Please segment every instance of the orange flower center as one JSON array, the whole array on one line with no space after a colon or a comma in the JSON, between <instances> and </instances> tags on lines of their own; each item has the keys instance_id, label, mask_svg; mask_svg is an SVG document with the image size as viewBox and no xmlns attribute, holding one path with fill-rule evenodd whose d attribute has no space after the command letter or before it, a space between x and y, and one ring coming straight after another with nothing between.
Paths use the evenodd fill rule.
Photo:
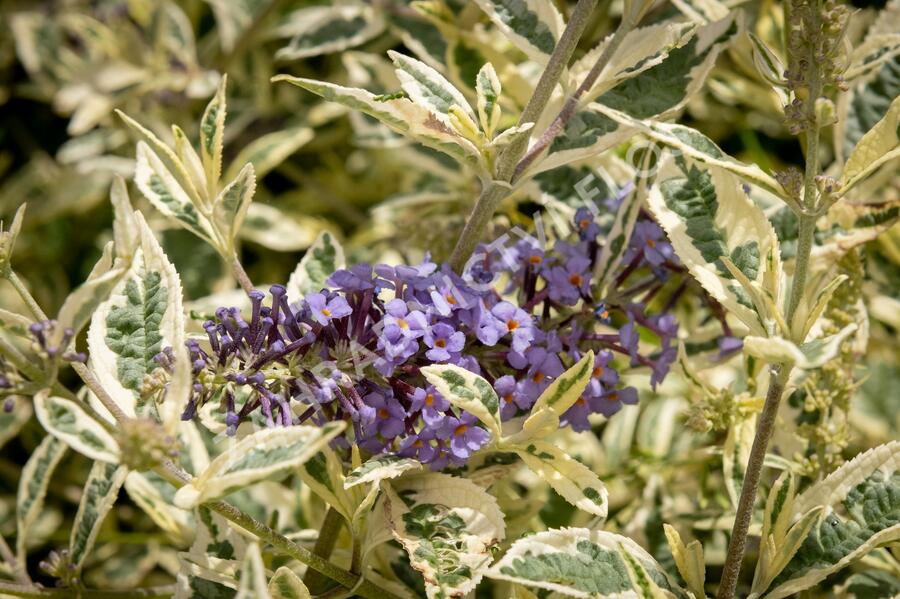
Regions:
<instances>
[{"instance_id":1,"label":"orange flower center","mask_svg":"<svg viewBox=\"0 0 900 599\"><path fill-rule=\"evenodd\" d=\"M581 407L584 407L586 404L585 400L582 398L580 398L576 400L575 404Z\"/></svg>"},{"instance_id":2,"label":"orange flower center","mask_svg":"<svg viewBox=\"0 0 900 599\"><path fill-rule=\"evenodd\" d=\"M572 285L579 286L582 284L582 277L577 274L573 274L569 276L569 281Z\"/></svg>"},{"instance_id":3,"label":"orange flower center","mask_svg":"<svg viewBox=\"0 0 900 599\"><path fill-rule=\"evenodd\" d=\"M321 312L325 317L331 316L331 313L329 309L325 308L323 308Z\"/></svg>"},{"instance_id":4,"label":"orange flower center","mask_svg":"<svg viewBox=\"0 0 900 599\"><path fill-rule=\"evenodd\" d=\"M401 318L400 317L397 321L398 326L402 329L408 329L409 327L408 322Z\"/></svg>"},{"instance_id":5,"label":"orange flower center","mask_svg":"<svg viewBox=\"0 0 900 599\"><path fill-rule=\"evenodd\" d=\"M540 371L537 371L533 376L533 382L538 383L539 383L544 379L546 375Z\"/></svg>"},{"instance_id":6,"label":"orange flower center","mask_svg":"<svg viewBox=\"0 0 900 599\"><path fill-rule=\"evenodd\" d=\"M457 303L457 302L453 296L451 295L453 294L446 294L445 298L449 304L454 305L458 304Z\"/></svg>"},{"instance_id":7,"label":"orange flower center","mask_svg":"<svg viewBox=\"0 0 900 599\"><path fill-rule=\"evenodd\" d=\"M529 257L529 262L534 265L540 264L542 261L541 257L536 255L533 255Z\"/></svg>"},{"instance_id":8,"label":"orange flower center","mask_svg":"<svg viewBox=\"0 0 900 599\"><path fill-rule=\"evenodd\" d=\"M592 374L594 378L598 378L602 376L603 372L604 372L603 367L599 366L594 368Z\"/></svg>"},{"instance_id":9,"label":"orange flower center","mask_svg":"<svg viewBox=\"0 0 900 599\"><path fill-rule=\"evenodd\" d=\"M424 445L423 441L421 439L417 439L413 444L414 447L417 448L422 448Z\"/></svg>"},{"instance_id":10,"label":"orange flower center","mask_svg":"<svg viewBox=\"0 0 900 599\"><path fill-rule=\"evenodd\" d=\"M613 392L606 398L610 401L617 401L618 399L618 393L614 392Z\"/></svg>"},{"instance_id":11,"label":"orange flower center","mask_svg":"<svg viewBox=\"0 0 900 599\"><path fill-rule=\"evenodd\" d=\"M648 239L646 243L648 247L653 248L654 248L656 244L655 240L652 239Z\"/></svg>"},{"instance_id":12,"label":"orange flower center","mask_svg":"<svg viewBox=\"0 0 900 599\"><path fill-rule=\"evenodd\" d=\"M440 348L442 348L446 347L446 340L444 339L438 339L435 341L435 345Z\"/></svg>"},{"instance_id":13,"label":"orange flower center","mask_svg":"<svg viewBox=\"0 0 900 599\"><path fill-rule=\"evenodd\" d=\"M511 394L506 394L508 395L504 395L502 398L505 403L512 403L513 401L513 395Z\"/></svg>"},{"instance_id":14,"label":"orange flower center","mask_svg":"<svg viewBox=\"0 0 900 599\"><path fill-rule=\"evenodd\" d=\"M582 219L579 223L581 229L586 229L590 225L591 221L588 219Z\"/></svg>"},{"instance_id":15,"label":"orange flower center","mask_svg":"<svg viewBox=\"0 0 900 599\"><path fill-rule=\"evenodd\" d=\"M384 419L388 419L390 415L388 411L386 409L382 408L377 411L377 415L381 418Z\"/></svg>"},{"instance_id":16,"label":"orange flower center","mask_svg":"<svg viewBox=\"0 0 900 599\"><path fill-rule=\"evenodd\" d=\"M459 436L461 436L465 434L469 427L465 424L459 424L454 430L454 435Z\"/></svg>"},{"instance_id":17,"label":"orange flower center","mask_svg":"<svg viewBox=\"0 0 900 599\"><path fill-rule=\"evenodd\" d=\"M519 325L519 323L513 319L511 319L507 321L506 325L509 331L511 332L517 329Z\"/></svg>"},{"instance_id":18,"label":"orange flower center","mask_svg":"<svg viewBox=\"0 0 900 599\"><path fill-rule=\"evenodd\" d=\"M426 406L432 406L435 398L434 395L430 393L426 395L425 402L424 402Z\"/></svg>"}]
</instances>

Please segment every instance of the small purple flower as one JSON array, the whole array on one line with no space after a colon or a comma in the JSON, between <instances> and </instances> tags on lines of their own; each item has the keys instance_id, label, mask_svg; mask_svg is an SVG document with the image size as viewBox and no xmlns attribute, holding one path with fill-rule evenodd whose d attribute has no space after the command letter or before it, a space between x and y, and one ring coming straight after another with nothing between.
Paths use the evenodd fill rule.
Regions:
<instances>
[{"instance_id":1,"label":"small purple flower","mask_svg":"<svg viewBox=\"0 0 900 599\"><path fill-rule=\"evenodd\" d=\"M491 309L491 314L496 320L494 326L500 336L510 333L512 337L512 350L519 352L524 351L534 338L533 320L527 312L507 301L501 301Z\"/></svg>"},{"instance_id":2,"label":"small purple flower","mask_svg":"<svg viewBox=\"0 0 900 599\"><path fill-rule=\"evenodd\" d=\"M585 240L594 240L600 234L601 230L595 219L595 214L589 207L581 207L576 212L574 220L580 239Z\"/></svg>"},{"instance_id":3,"label":"small purple flower","mask_svg":"<svg viewBox=\"0 0 900 599\"><path fill-rule=\"evenodd\" d=\"M306 297L307 304L315 321L324 326L330 323L332 319L345 317L351 314L352 310L345 298L339 295L333 296L330 300L326 300L326 296L321 293L313 293Z\"/></svg>"},{"instance_id":4,"label":"small purple flower","mask_svg":"<svg viewBox=\"0 0 900 599\"><path fill-rule=\"evenodd\" d=\"M619 378L617 371L609 365L613 358L613 353L604 349L596 354L591 377L585 390L585 395L589 397L598 397L604 394L608 390L613 389L618 382Z\"/></svg>"},{"instance_id":5,"label":"small purple flower","mask_svg":"<svg viewBox=\"0 0 900 599\"><path fill-rule=\"evenodd\" d=\"M656 390L657 385L662 382L668 373L671 365L677 359L678 351L677 347L668 347L655 357L652 365L650 382L653 390Z\"/></svg>"},{"instance_id":6,"label":"small purple flower","mask_svg":"<svg viewBox=\"0 0 900 599\"><path fill-rule=\"evenodd\" d=\"M561 425L566 426L570 426L575 432L581 432L590 429L590 424L588 418L590 414L594 412L593 406L591 404L593 399L581 395L576 401L560 418Z\"/></svg>"},{"instance_id":7,"label":"small purple flower","mask_svg":"<svg viewBox=\"0 0 900 599\"><path fill-rule=\"evenodd\" d=\"M620 343L629 353L633 362L637 360L638 345L639 341L639 335L633 318L630 314L629 317L628 322L620 328L619 333Z\"/></svg>"},{"instance_id":8,"label":"small purple flower","mask_svg":"<svg viewBox=\"0 0 900 599\"><path fill-rule=\"evenodd\" d=\"M511 375L505 375L498 378L494 383L494 388L500 400L500 413L501 419L505 421L513 417L517 413L518 409L517 401L519 394L518 388L519 384L517 380Z\"/></svg>"},{"instance_id":9,"label":"small purple flower","mask_svg":"<svg viewBox=\"0 0 900 599\"><path fill-rule=\"evenodd\" d=\"M366 417L364 423L366 433L371 435L376 432L386 439L390 440L401 434L405 428L404 422L407 415L403 407L394 397L377 392L366 395L363 399L365 406L371 409L366 411Z\"/></svg>"},{"instance_id":10,"label":"small purple flower","mask_svg":"<svg viewBox=\"0 0 900 599\"><path fill-rule=\"evenodd\" d=\"M655 222L643 220L636 223L631 240L631 246L637 251L643 251L644 257L649 264L656 267L660 266L673 257L674 253L672 246L666 239L663 230Z\"/></svg>"},{"instance_id":11,"label":"small purple flower","mask_svg":"<svg viewBox=\"0 0 900 599\"><path fill-rule=\"evenodd\" d=\"M421 388L416 388L411 398L410 413L420 412L423 420L429 427L436 428L440 428L443 424L445 413L450 407L450 403L431 386L425 389Z\"/></svg>"},{"instance_id":12,"label":"small purple flower","mask_svg":"<svg viewBox=\"0 0 900 599\"><path fill-rule=\"evenodd\" d=\"M632 405L638 403L638 397L637 390L633 387L628 387L618 390L613 390L602 397L597 399L595 403L595 411L608 417L620 410L623 404Z\"/></svg>"},{"instance_id":13,"label":"small purple flower","mask_svg":"<svg viewBox=\"0 0 900 599\"><path fill-rule=\"evenodd\" d=\"M567 305L574 305L581 297L589 295L590 285L590 275L588 271L590 267L590 260L582 256L573 256L567 260L563 266L556 266L551 269L547 278L550 298Z\"/></svg>"},{"instance_id":14,"label":"small purple flower","mask_svg":"<svg viewBox=\"0 0 900 599\"><path fill-rule=\"evenodd\" d=\"M428 324L425 314L417 310L409 310L406 302L400 299L393 299L385 306L386 314L383 320L384 324L385 332L398 332L400 336L406 339L416 339L425 335Z\"/></svg>"},{"instance_id":15,"label":"small purple flower","mask_svg":"<svg viewBox=\"0 0 900 599\"><path fill-rule=\"evenodd\" d=\"M408 436L401 441L397 454L403 457L418 459L422 463L427 464L432 462L438 456L439 452L434 443L434 437L432 433L426 429L416 434Z\"/></svg>"},{"instance_id":16,"label":"small purple flower","mask_svg":"<svg viewBox=\"0 0 900 599\"><path fill-rule=\"evenodd\" d=\"M439 323L427 329L424 336L424 343L430 348L426 353L427 358L435 362L445 362L450 360L463 349L465 342L465 337L464 333L457 331L449 324Z\"/></svg>"},{"instance_id":17,"label":"small purple flower","mask_svg":"<svg viewBox=\"0 0 900 599\"><path fill-rule=\"evenodd\" d=\"M724 359L733 355L744 347L742 339L728 335L718 338L717 343L719 350L718 359Z\"/></svg>"},{"instance_id":18,"label":"small purple flower","mask_svg":"<svg viewBox=\"0 0 900 599\"><path fill-rule=\"evenodd\" d=\"M490 439L490 433L476 424L477 420L472 414L465 412L458 418L448 417L444 427L450 442L450 455L464 461L475 451L487 444Z\"/></svg>"}]
</instances>

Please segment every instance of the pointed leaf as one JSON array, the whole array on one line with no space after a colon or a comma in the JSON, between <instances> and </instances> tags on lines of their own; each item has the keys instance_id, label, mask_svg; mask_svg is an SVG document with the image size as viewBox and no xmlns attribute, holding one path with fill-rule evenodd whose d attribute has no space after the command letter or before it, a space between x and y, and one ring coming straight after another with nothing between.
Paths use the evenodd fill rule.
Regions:
<instances>
[{"instance_id":1,"label":"pointed leaf","mask_svg":"<svg viewBox=\"0 0 900 599\"><path fill-rule=\"evenodd\" d=\"M299 577L293 571L283 565L282 567L278 568L268 583L268 592L272 599L313 599L308 589Z\"/></svg>"},{"instance_id":2,"label":"pointed leaf","mask_svg":"<svg viewBox=\"0 0 900 599\"><path fill-rule=\"evenodd\" d=\"M874 171L893 159L900 157L900 97L896 97L891 103L884 117L873 126L857 143L845 164L841 180L841 189L840 193L844 193Z\"/></svg>"},{"instance_id":3,"label":"pointed leaf","mask_svg":"<svg viewBox=\"0 0 900 599\"><path fill-rule=\"evenodd\" d=\"M492 139L501 119L501 109L499 102L502 89L500 81L492 64L487 62L480 70L476 78L477 109L479 121L482 130L488 139Z\"/></svg>"},{"instance_id":4,"label":"pointed leaf","mask_svg":"<svg viewBox=\"0 0 900 599\"><path fill-rule=\"evenodd\" d=\"M207 188L207 197L211 198L215 196L221 174L224 137L224 127L226 115L226 98L225 94L227 81L227 77L223 75L216 93L206 108L201 118L200 127L200 152L206 176Z\"/></svg>"},{"instance_id":5,"label":"pointed leaf","mask_svg":"<svg viewBox=\"0 0 900 599\"><path fill-rule=\"evenodd\" d=\"M47 435L31 454L21 471L16 502L16 519L17 523L16 544L16 557L24 563L30 530L41 512L49 483L59 462L64 456L67 449L67 445L52 435Z\"/></svg>"},{"instance_id":6,"label":"pointed leaf","mask_svg":"<svg viewBox=\"0 0 900 599\"><path fill-rule=\"evenodd\" d=\"M298 467L319 452L327 443L341 432L345 426L345 422L332 422L322 427L298 426L260 430L247 436L213 460L204 472L176 493L175 504L186 509L225 495L235 490L265 479L283 474Z\"/></svg>"},{"instance_id":7,"label":"pointed leaf","mask_svg":"<svg viewBox=\"0 0 900 599\"><path fill-rule=\"evenodd\" d=\"M90 472L82 494L69 541L69 559L76 573L80 571L85 559L93 546L100 528L107 514L112 508L127 474L127 467L96 461Z\"/></svg>"},{"instance_id":8,"label":"pointed leaf","mask_svg":"<svg viewBox=\"0 0 900 599\"><path fill-rule=\"evenodd\" d=\"M67 399L50 395L48 390L42 390L34 398L35 412L43 427L51 434L79 453L92 459L115 464L119 459L119 447L112 435L101 425L88 415L82 407L75 402Z\"/></svg>"},{"instance_id":9,"label":"pointed leaf","mask_svg":"<svg viewBox=\"0 0 900 599\"><path fill-rule=\"evenodd\" d=\"M553 51L563 29L563 20L553 3L542 0L476 0L477 3L497 26L510 40L517 47L532 59L540 63L546 63Z\"/></svg>"},{"instance_id":10,"label":"pointed leaf","mask_svg":"<svg viewBox=\"0 0 900 599\"><path fill-rule=\"evenodd\" d=\"M422 368L421 372L445 399L453 405L472 414L485 424L492 435L494 443L501 438L500 427L499 398L491 385L483 378L465 369L449 364L447 365L433 365Z\"/></svg>"},{"instance_id":11,"label":"pointed leaf","mask_svg":"<svg viewBox=\"0 0 900 599\"><path fill-rule=\"evenodd\" d=\"M598 477L587 467L554 445L541 440L532 440L527 446L511 447L522 459L526 465L543 479L561 496L572 505L601 518L606 518L608 510L608 492Z\"/></svg>"},{"instance_id":12,"label":"pointed leaf","mask_svg":"<svg viewBox=\"0 0 900 599\"><path fill-rule=\"evenodd\" d=\"M450 107L456 105L463 109L470 120L476 118L463 94L448 81L437 71L424 63L413 58L394 51L388 51L389 56L397 67L396 73L403 89L414 103L428 108L435 112L445 115L449 113Z\"/></svg>"},{"instance_id":13,"label":"pointed leaf","mask_svg":"<svg viewBox=\"0 0 900 599\"><path fill-rule=\"evenodd\" d=\"M379 11L363 4L339 6L341 5L316 6L297 10L288 15L272 32L273 36L282 37L292 36L288 45L278 50L275 55L276 59L285 60L294 60L338 52L360 45L380 34L384 29L386 24Z\"/></svg>"},{"instance_id":14,"label":"pointed leaf","mask_svg":"<svg viewBox=\"0 0 900 599\"><path fill-rule=\"evenodd\" d=\"M213 219L221 234L231 243L235 240L245 218L256 189L256 177L253 165L248 163L239 173L237 177L224 188L215 199L213 205Z\"/></svg>"}]
</instances>

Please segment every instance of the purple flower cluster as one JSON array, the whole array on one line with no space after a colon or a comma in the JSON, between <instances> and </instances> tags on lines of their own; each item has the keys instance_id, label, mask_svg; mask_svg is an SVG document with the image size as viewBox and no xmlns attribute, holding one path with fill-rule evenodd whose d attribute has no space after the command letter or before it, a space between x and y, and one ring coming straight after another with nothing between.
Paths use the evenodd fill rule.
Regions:
<instances>
[{"instance_id":1,"label":"purple flower cluster","mask_svg":"<svg viewBox=\"0 0 900 599\"><path fill-rule=\"evenodd\" d=\"M576 214L577 242L558 241L550 251L544 251L534 239L521 240L510 247L481 247L462 276L427 259L417 266L360 265L333 273L325 290L289 300L284 286L271 286L271 303L264 305L265 294L254 290L248 319L235 308L221 308L203 325L208 337L208 348L193 340L187 344L193 361L194 395L183 417L192 418L199 406L211 401L219 402L229 434L242 422L256 415L269 426L345 420L351 425L339 444L353 443L371 454L390 452L418 459L436 469L463 465L470 455L490 442L490 435L472 415L451 406L419 373L426 364L453 364L487 378L500 398L503 421L526 415L542 392L589 348L596 352L592 379L583 394L562 420L576 430L589 430L591 414L613 415L624 404L637 403L637 390L622 386L613 360L616 353L626 356L631 365L650 368L654 385L664 377L674 357L677 326L671 314L648 315L645 305L626 293L617 293L615 302L601 302L591 284L602 231L589 211ZM639 271L664 268L672 259L671 247L662 234L641 224L624 263L629 272L616 283L632 283ZM657 335L659 352L651 357L640 353L640 327Z\"/></svg>"}]
</instances>

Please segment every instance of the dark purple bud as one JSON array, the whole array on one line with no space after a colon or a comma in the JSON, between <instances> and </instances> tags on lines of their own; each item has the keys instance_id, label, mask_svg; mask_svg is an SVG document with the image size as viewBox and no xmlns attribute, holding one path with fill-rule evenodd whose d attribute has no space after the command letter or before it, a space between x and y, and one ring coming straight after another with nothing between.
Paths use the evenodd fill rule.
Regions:
<instances>
[{"instance_id":1,"label":"dark purple bud","mask_svg":"<svg viewBox=\"0 0 900 599\"><path fill-rule=\"evenodd\" d=\"M3 411L8 414L12 412L15 406L15 398L11 397L7 397L4 402L3 407Z\"/></svg>"},{"instance_id":2,"label":"dark purple bud","mask_svg":"<svg viewBox=\"0 0 900 599\"><path fill-rule=\"evenodd\" d=\"M183 412L181 416L181 420L186 421L190 420L194 418L196 414L196 405L193 399L189 399L188 404Z\"/></svg>"},{"instance_id":3,"label":"dark purple bud","mask_svg":"<svg viewBox=\"0 0 900 599\"><path fill-rule=\"evenodd\" d=\"M66 352L62 357L64 361L71 362L86 363L87 359L87 355L83 352Z\"/></svg>"},{"instance_id":4,"label":"dark purple bud","mask_svg":"<svg viewBox=\"0 0 900 599\"><path fill-rule=\"evenodd\" d=\"M6 389L11 388L11 384L8 378L4 375L0 374L0 389Z\"/></svg>"}]
</instances>

